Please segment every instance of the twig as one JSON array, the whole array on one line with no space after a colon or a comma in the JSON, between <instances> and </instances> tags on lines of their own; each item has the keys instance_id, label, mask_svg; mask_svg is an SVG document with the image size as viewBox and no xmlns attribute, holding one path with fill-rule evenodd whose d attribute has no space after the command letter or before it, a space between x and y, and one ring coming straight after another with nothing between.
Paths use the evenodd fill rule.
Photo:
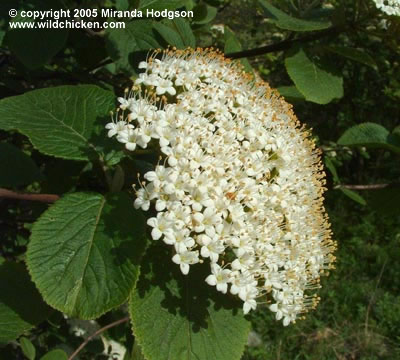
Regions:
<instances>
[{"instance_id":1,"label":"twig","mask_svg":"<svg viewBox=\"0 0 400 360\"><path fill-rule=\"evenodd\" d=\"M313 41L318 40L327 36L337 36L349 30L354 29L358 29L357 26L361 24L365 21L369 19L371 14L368 13L366 16L356 22L340 26L333 26L325 30L319 31L310 35L308 35L293 39L287 39L282 41L278 43L268 45L258 48L251 49L227 54L225 54L225 57L233 59L238 59L240 58L257 56L265 54L272 52L280 51L288 49L295 45L299 43L305 43Z\"/></svg>"},{"instance_id":2,"label":"twig","mask_svg":"<svg viewBox=\"0 0 400 360\"><path fill-rule=\"evenodd\" d=\"M115 61L109 58L108 58L106 59L105 59L99 63L90 68L86 69L87 72L93 72L101 67L105 66L114 62Z\"/></svg>"},{"instance_id":3,"label":"twig","mask_svg":"<svg viewBox=\"0 0 400 360\"><path fill-rule=\"evenodd\" d=\"M347 28L341 27L343 28L335 27L328 28L329 29L305 36L294 39L287 39L277 43L268 45L261 47L242 51L231 53L225 55L227 58L236 59L247 57L251 57L266 54L272 52L281 51L289 48L298 43L302 43L314 41L330 35L334 35L336 36L343 32Z\"/></svg>"},{"instance_id":4,"label":"twig","mask_svg":"<svg viewBox=\"0 0 400 360\"><path fill-rule=\"evenodd\" d=\"M395 188L400 187L400 183L394 183L390 184L380 184L360 185L339 185L336 187L334 188L343 188L355 190L375 190L387 188L392 187L390 188L394 187Z\"/></svg>"},{"instance_id":5,"label":"twig","mask_svg":"<svg viewBox=\"0 0 400 360\"><path fill-rule=\"evenodd\" d=\"M109 329L118 325L126 322L129 321L129 317L126 317L111 323L101 328L87 338L75 351L67 360L71 360L75 358L78 354L88 343L90 341L98 335Z\"/></svg>"},{"instance_id":6,"label":"twig","mask_svg":"<svg viewBox=\"0 0 400 360\"><path fill-rule=\"evenodd\" d=\"M1 188L0 189L0 198L6 198L23 200L36 201L48 203L52 203L56 201L60 198L60 196L55 194L41 194L23 193L19 193L9 190Z\"/></svg>"}]
</instances>

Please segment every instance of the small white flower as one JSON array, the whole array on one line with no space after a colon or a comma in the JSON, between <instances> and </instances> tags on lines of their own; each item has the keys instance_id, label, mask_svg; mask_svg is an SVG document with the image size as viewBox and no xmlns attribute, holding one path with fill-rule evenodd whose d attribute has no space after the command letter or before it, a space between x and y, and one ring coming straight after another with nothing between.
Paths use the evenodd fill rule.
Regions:
<instances>
[{"instance_id":1,"label":"small white flower","mask_svg":"<svg viewBox=\"0 0 400 360\"><path fill-rule=\"evenodd\" d=\"M150 120L153 118L154 114L154 107L145 100L143 99L139 99L141 100L132 101L129 109L130 111L130 119L132 120L136 120L140 123L142 123L146 120Z\"/></svg>"},{"instance_id":2,"label":"small white flower","mask_svg":"<svg viewBox=\"0 0 400 360\"><path fill-rule=\"evenodd\" d=\"M131 103L131 99L121 98L123 97L118 97L117 99L120 104L120 108L123 110L125 110L129 107Z\"/></svg>"},{"instance_id":3,"label":"small white flower","mask_svg":"<svg viewBox=\"0 0 400 360\"><path fill-rule=\"evenodd\" d=\"M142 210L147 211L150 207L150 200L149 193L144 189L139 189L136 193L137 198L135 199L134 203L134 207L137 209L141 208Z\"/></svg>"},{"instance_id":4,"label":"small white flower","mask_svg":"<svg viewBox=\"0 0 400 360\"><path fill-rule=\"evenodd\" d=\"M134 151L136 148L137 142L138 130L136 129L132 129L128 128L123 131L118 132L117 140L122 143L125 144L125 148L130 151Z\"/></svg>"},{"instance_id":5,"label":"small white flower","mask_svg":"<svg viewBox=\"0 0 400 360\"><path fill-rule=\"evenodd\" d=\"M139 69L147 69L147 62L143 61L141 61L138 66Z\"/></svg>"},{"instance_id":6,"label":"small white flower","mask_svg":"<svg viewBox=\"0 0 400 360\"><path fill-rule=\"evenodd\" d=\"M176 93L176 91L173 85L172 81L164 79L163 79L158 82L158 84L156 90L157 95L161 95L167 93L168 93L171 95L175 95Z\"/></svg>"},{"instance_id":7,"label":"small white flower","mask_svg":"<svg viewBox=\"0 0 400 360\"><path fill-rule=\"evenodd\" d=\"M257 288L253 285L247 285L246 287L242 288L240 292L239 291L239 296L243 301L244 302L243 306L243 310L244 314L246 314L251 310L252 310L256 309L257 305L255 298L257 297L258 293L258 292Z\"/></svg>"},{"instance_id":8,"label":"small white flower","mask_svg":"<svg viewBox=\"0 0 400 360\"><path fill-rule=\"evenodd\" d=\"M171 225L172 225L170 221L164 216L163 217L163 213L158 213L157 218L153 217L147 220L147 224L153 228L151 232L151 233L153 240L158 240L164 235L166 235L173 232Z\"/></svg>"},{"instance_id":9,"label":"small white flower","mask_svg":"<svg viewBox=\"0 0 400 360\"><path fill-rule=\"evenodd\" d=\"M223 293L227 293L228 284L230 280L231 271L227 269L223 269L217 264L212 264L211 266L211 270L212 274L207 277L205 281L210 285L212 286L216 286L217 290Z\"/></svg>"},{"instance_id":10,"label":"small white flower","mask_svg":"<svg viewBox=\"0 0 400 360\"><path fill-rule=\"evenodd\" d=\"M166 235L163 240L166 244L170 245L174 245L175 249L177 253L183 253L194 246L195 242L193 238L189 236L187 231L184 231L187 229L183 229L181 230L177 230L172 233Z\"/></svg>"},{"instance_id":11,"label":"small white flower","mask_svg":"<svg viewBox=\"0 0 400 360\"><path fill-rule=\"evenodd\" d=\"M191 265L199 262L198 253L198 251L184 251L173 256L172 261L177 264L180 265L181 272L185 275L187 275L189 271Z\"/></svg>"},{"instance_id":12,"label":"small white flower","mask_svg":"<svg viewBox=\"0 0 400 360\"><path fill-rule=\"evenodd\" d=\"M125 131L125 130L134 128L133 127L133 126L128 124L124 121L119 121L116 123L112 122L107 124L105 127L105 128L109 130L107 134L109 138L110 137L114 137L113 136Z\"/></svg>"},{"instance_id":13,"label":"small white flower","mask_svg":"<svg viewBox=\"0 0 400 360\"><path fill-rule=\"evenodd\" d=\"M218 260L220 254L225 250L225 246L217 239L213 239L213 241L210 237L206 236L204 238L209 240L204 241L204 244L201 249L201 256L205 258L209 257L212 263L216 263Z\"/></svg>"},{"instance_id":14,"label":"small white flower","mask_svg":"<svg viewBox=\"0 0 400 360\"><path fill-rule=\"evenodd\" d=\"M102 341L104 345L104 349L103 354L108 357L106 358L109 360L122 360L125 358L126 348L121 344L113 340L105 338L104 336L100 336Z\"/></svg>"}]
</instances>

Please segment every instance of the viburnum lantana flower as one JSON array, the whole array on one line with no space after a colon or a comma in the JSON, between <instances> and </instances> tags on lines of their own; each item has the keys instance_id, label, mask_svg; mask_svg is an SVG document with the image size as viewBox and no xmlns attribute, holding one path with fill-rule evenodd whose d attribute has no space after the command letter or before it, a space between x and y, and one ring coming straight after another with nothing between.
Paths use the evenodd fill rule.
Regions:
<instances>
[{"instance_id":1,"label":"viburnum lantana flower","mask_svg":"<svg viewBox=\"0 0 400 360\"><path fill-rule=\"evenodd\" d=\"M144 70L124 98L119 98L121 112L114 121L106 126L109 136L114 136L130 150L156 144L164 159L143 177L148 181L141 183L134 206L147 211L153 203L158 216L147 219L153 239L162 241L173 248L172 261L179 265L183 274L188 274L190 267L202 262L210 265L210 275L204 280L218 291L235 295L243 301L243 309L246 314L263 302L287 325L316 305L319 298L310 292L319 287L319 276L333 267L335 244L332 240L328 220L323 207L324 175L318 152L310 135L299 123L288 104L264 82L256 82L236 64L226 59L218 52L208 49L188 50L157 51L138 67Z\"/></svg>"},{"instance_id":2,"label":"viburnum lantana flower","mask_svg":"<svg viewBox=\"0 0 400 360\"><path fill-rule=\"evenodd\" d=\"M389 15L400 16L400 0L373 0L375 3L377 8L378 8L384 12Z\"/></svg>"}]
</instances>

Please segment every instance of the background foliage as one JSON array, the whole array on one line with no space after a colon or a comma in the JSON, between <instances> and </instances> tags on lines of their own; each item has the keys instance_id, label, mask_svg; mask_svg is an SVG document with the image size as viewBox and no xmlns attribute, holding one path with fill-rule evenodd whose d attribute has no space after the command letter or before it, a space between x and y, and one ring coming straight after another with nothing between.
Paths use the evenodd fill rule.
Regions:
<instances>
[{"instance_id":1,"label":"background foliage","mask_svg":"<svg viewBox=\"0 0 400 360\"><path fill-rule=\"evenodd\" d=\"M295 359L400 359L400 168L399 164L400 144L400 19L379 13L372 0L293 1L163 0L98 0L94 1L2 0L0 6L0 107L0 359L67 359L86 337L103 326L116 323L86 345L76 358L85 359L113 358L116 340L126 347L125 359L144 359L139 343L148 359ZM207 287L189 288L183 277L164 263L162 250L148 242L142 214L133 209L131 184L137 181L136 174L146 172L156 158L150 154L136 152L133 157L105 137L104 126L117 99L137 75L137 65L151 49L169 46L184 48L188 46L216 47L243 64L245 70L265 79L291 103L300 121L313 129L327 169L327 191L326 205L339 246L337 268L323 283L320 306L304 320L284 329L264 307L244 319L234 302L222 300ZM127 28L110 30L10 30L8 9L52 9L63 8L164 9L194 10L194 19L125 19ZM202 275L200 271L189 275L200 284ZM132 317L133 333L127 319Z\"/></svg>"}]
</instances>

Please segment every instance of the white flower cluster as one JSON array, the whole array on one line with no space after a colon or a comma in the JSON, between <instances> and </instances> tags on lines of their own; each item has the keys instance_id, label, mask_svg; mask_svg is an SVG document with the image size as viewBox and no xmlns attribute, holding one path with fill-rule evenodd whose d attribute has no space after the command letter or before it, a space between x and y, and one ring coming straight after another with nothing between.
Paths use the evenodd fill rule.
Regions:
<instances>
[{"instance_id":1,"label":"white flower cluster","mask_svg":"<svg viewBox=\"0 0 400 360\"><path fill-rule=\"evenodd\" d=\"M384 12L389 15L400 16L400 0L374 0L376 7Z\"/></svg>"},{"instance_id":2,"label":"white flower cluster","mask_svg":"<svg viewBox=\"0 0 400 360\"><path fill-rule=\"evenodd\" d=\"M174 248L173 262L179 265L183 274L188 274L191 264L209 262L210 274L205 281L222 293L237 295L243 302L245 314L262 302L267 303L276 316L286 326L318 302L318 297L308 291L319 287L320 274L331 268L334 258L331 254L335 247L322 203L324 176L317 151L308 133L300 126L289 105L264 82L257 83L238 66L211 49L184 50L165 50L159 60L157 53L139 65L144 70L136 81L132 91L119 99L121 112L127 111L128 115L118 115L116 120L106 126L109 137L114 136L131 151L137 147L146 148L150 143L160 151L164 162L156 165L154 170L146 173L134 203L135 207L147 211L153 202L157 216L148 218L152 239L162 241Z\"/></svg>"}]
</instances>

